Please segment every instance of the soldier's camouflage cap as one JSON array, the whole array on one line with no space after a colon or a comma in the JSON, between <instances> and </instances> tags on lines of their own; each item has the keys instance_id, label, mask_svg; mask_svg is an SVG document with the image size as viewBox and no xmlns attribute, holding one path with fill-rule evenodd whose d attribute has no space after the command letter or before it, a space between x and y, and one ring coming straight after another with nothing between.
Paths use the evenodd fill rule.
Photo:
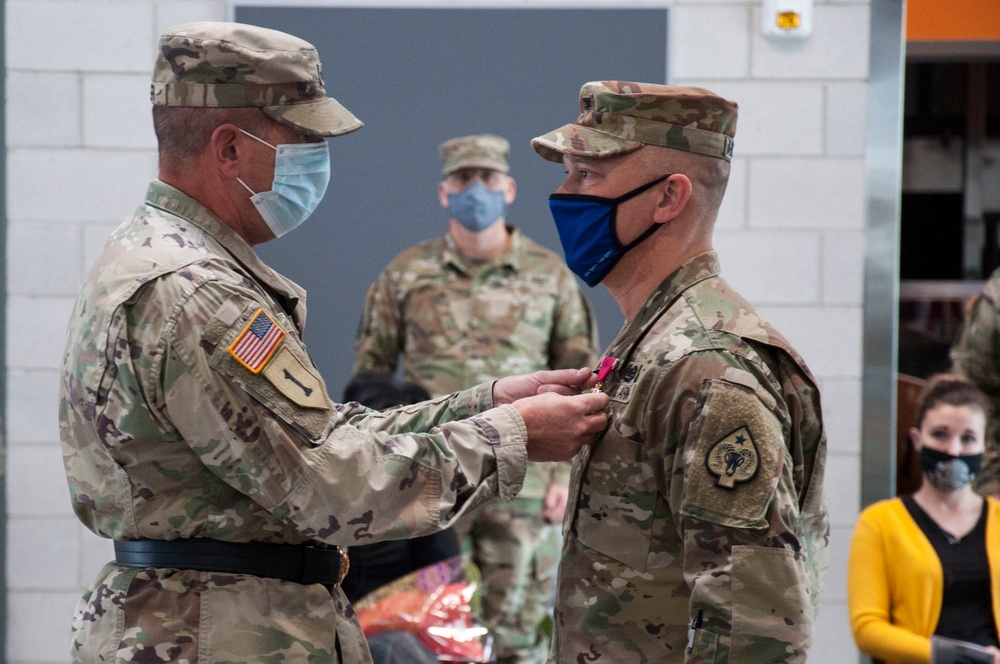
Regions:
<instances>
[{"instance_id":1,"label":"soldier's camouflage cap","mask_svg":"<svg viewBox=\"0 0 1000 664\"><path fill-rule=\"evenodd\" d=\"M441 144L439 148L440 158L445 175L463 168L486 168L509 174L508 156L509 152L509 141L499 136L487 134L480 134L453 138Z\"/></svg>"},{"instance_id":2,"label":"soldier's camouflage cap","mask_svg":"<svg viewBox=\"0 0 1000 664\"><path fill-rule=\"evenodd\" d=\"M218 22L195 22L170 27L161 37L152 77L151 100L154 105L193 107L258 107L273 119L309 135L336 136L360 129L363 123L334 99L325 94L318 51L308 42L283 32L245 24Z\"/></svg>"},{"instance_id":3,"label":"soldier's camouflage cap","mask_svg":"<svg viewBox=\"0 0 1000 664\"><path fill-rule=\"evenodd\" d=\"M579 94L580 114L577 121L533 139L531 143L536 152L547 160L562 163L564 154L593 158L606 158L630 152L645 144L677 149L731 160L737 119L737 104L718 96L707 89L620 81L593 81L583 85Z\"/></svg>"}]
</instances>

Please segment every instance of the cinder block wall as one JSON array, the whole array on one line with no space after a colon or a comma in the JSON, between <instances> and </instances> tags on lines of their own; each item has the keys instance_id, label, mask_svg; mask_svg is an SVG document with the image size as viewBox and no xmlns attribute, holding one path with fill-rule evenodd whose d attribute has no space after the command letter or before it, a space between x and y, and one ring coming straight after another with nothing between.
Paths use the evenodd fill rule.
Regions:
<instances>
[{"instance_id":1,"label":"cinder block wall","mask_svg":"<svg viewBox=\"0 0 1000 664\"><path fill-rule=\"evenodd\" d=\"M803 43L777 43L763 37L760 1L714 2L679 0L670 15L669 56L672 83L702 85L739 102L740 113L731 183L717 227L716 242L725 276L796 346L820 381L829 447L826 482L832 526L831 569L827 579L810 662L832 664L856 659L846 608L846 563L851 534L860 508L861 385L866 126L870 3L815 0L813 37Z\"/></svg>"},{"instance_id":2,"label":"cinder block wall","mask_svg":"<svg viewBox=\"0 0 1000 664\"><path fill-rule=\"evenodd\" d=\"M168 25L193 20L225 20L228 6L220 0L7 0L6 46L8 246L7 413L8 661L12 664L68 663L68 625L77 599L112 553L109 545L82 528L71 513L61 462L56 421L59 364L65 327L75 294L109 231L136 206L156 168L155 143L149 119L148 78L157 36ZM821 381L830 447L827 482L834 529L832 559L811 662L835 664L854 658L845 605L846 552L859 504L862 303L869 0L816 0L814 36L802 44L778 44L763 38L758 0L677 0L669 6L671 82L705 86L739 102L741 110L733 175L716 236L725 275L797 346Z\"/></svg>"}]
</instances>

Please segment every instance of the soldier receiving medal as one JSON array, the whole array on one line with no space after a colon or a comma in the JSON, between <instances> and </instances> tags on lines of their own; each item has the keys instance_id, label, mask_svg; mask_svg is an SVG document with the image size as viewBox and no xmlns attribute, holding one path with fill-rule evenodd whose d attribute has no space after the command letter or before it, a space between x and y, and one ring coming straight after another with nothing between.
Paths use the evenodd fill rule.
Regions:
<instances>
[{"instance_id":1,"label":"soldier receiving medal","mask_svg":"<svg viewBox=\"0 0 1000 664\"><path fill-rule=\"evenodd\" d=\"M589 285L605 284L627 319L602 361L598 386L610 399L610 426L576 457L564 527L565 540L557 585L554 646L549 664L589 662L711 663L804 662L811 642L821 586L828 564L829 526L822 485L826 446L816 382L795 349L722 279L711 235L728 178L737 120L737 105L704 89L617 81L594 81L581 87L579 119L531 141L540 157L565 165L567 177L549 203L569 267Z\"/></svg>"}]
</instances>

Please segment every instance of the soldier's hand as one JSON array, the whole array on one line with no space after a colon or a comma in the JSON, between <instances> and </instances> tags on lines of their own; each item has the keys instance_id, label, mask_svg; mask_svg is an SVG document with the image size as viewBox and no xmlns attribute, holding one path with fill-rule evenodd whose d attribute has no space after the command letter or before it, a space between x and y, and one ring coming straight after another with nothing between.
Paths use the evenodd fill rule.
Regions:
<instances>
[{"instance_id":1,"label":"soldier's hand","mask_svg":"<svg viewBox=\"0 0 1000 664\"><path fill-rule=\"evenodd\" d=\"M590 442L605 428L607 419L604 409L608 403L608 395L599 392L567 396L551 393L545 393L515 401L512 405L518 411L525 423L528 436L527 450L529 461L561 461L571 459L583 445Z\"/></svg>"},{"instance_id":2,"label":"soldier's hand","mask_svg":"<svg viewBox=\"0 0 1000 664\"><path fill-rule=\"evenodd\" d=\"M519 399L539 394L551 392L568 396L577 394L596 385L596 376L588 367L580 369L569 369L540 371L529 374L505 377L495 382L493 386L494 405L510 404Z\"/></svg>"},{"instance_id":3,"label":"soldier's hand","mask_svg":"<svg viewBox=\"0 0 1000 664\"><path fill-rule=\"evenodd\" d=\"M553 483L548 486L544 497L543 504L542 516L545 521L553 524L562 523L568 500L568 487L563 484Z\"/></svg>"}]
</instances>

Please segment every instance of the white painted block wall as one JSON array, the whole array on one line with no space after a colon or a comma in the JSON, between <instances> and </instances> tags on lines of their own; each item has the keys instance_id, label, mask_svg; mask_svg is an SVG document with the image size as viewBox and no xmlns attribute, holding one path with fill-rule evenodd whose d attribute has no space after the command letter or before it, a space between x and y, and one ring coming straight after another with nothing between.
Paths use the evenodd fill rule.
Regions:
<instances>
[{"instance_id":1,"label":"white painted block wall","mask_svg":"<svg viewBox=\"0 0 1000 664\"><path fill-rule=\"evenodd\" d=\"M865 135L869 40L869 2L816 2L813 37L802 43L775 43L762 37L759 2L720 2L677 0L671 13L669 41L672 83L705 86L740 103L735 154L739 163L715 236L724 274L797 347L821 382L824 415L829 442L826 482L832 525L831 562L810 661L826 664L857 660L846 609L846 563L852 529L860 509L860 444L863 270L865 191Z\"/></svg>"},{"instance_id":2,"label":"white painted block wall","mask_svg":"<svg viewBox=\"0 0 1000 664\"><path fill-rule=\"evenodd\" d=\"M56 421L59 365L65 327L74 295L109 231L134 208L156 168L155 143L149 119L148 77L157 37L166 26L192 20L225 20L228 6L221 0L6 0L7 187L8 205L7 393L8 621L7 660L13 664L66 664L69 618L80 595L112 553L109 544L80 527L71 512L61 463ZM832 562L810 662L834 664L855 659L845 605L846 551L859 507L860 402L866 93L868 67L869 0L816 0L813 38L801 44L777 44L762 38L757 0L675 0L669 7L671 82L704 86L739 102L741 110L732 179L718 224L717 241L725 274L799 349L820 379L830 447L827 480L833 525Z\"/></svg>"}]
</instances>

